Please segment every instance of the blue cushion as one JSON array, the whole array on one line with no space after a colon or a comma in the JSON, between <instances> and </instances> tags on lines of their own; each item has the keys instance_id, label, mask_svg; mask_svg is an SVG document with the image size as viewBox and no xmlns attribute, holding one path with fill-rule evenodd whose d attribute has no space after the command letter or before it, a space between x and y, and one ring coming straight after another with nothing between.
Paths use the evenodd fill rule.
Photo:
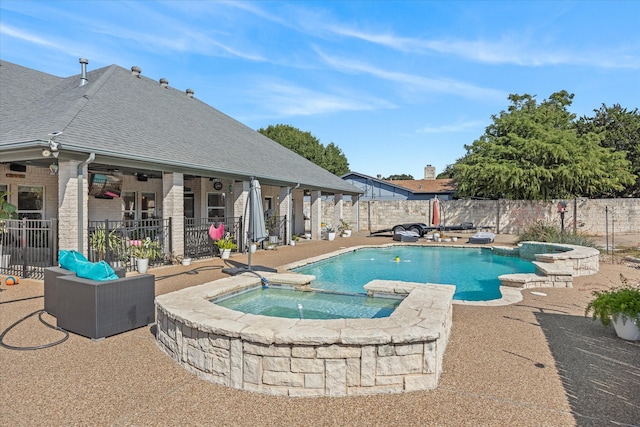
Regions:
<instances>
[{"instance_id":1,"label":"blue cushion","mask_svg":"<svg viewBox=\"0 0 640 427\"><path fill-rule=\"evenodd\" d=\"M59 250L59 262L61 267L69 270L76 271L73 267L76 262L80 261L84 262L88 262L87 258L82 254L74 250Z\"/></svg>"},{"instance_id":2,"label":"blue cushion","mask_svg":"<svg viewBox=\"0 0 640 427\"><path fill-rule=\"evenodd\" d=\"M114 280L119 279L112 268L104 260L96 263L89 262L81 253L73 250L61 250L59 257L60 266L68 270L75 272L78 277L99 281Z\"/></svg>"}]
</instances>

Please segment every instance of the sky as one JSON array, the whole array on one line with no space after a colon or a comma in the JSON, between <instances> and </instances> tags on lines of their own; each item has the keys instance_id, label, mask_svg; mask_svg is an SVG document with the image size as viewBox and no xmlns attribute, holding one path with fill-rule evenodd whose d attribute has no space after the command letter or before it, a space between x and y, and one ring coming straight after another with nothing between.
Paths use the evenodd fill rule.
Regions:
<instances>
[{"instance_id":1,"label":"sky","mask_svg":"<svg viewBox=\"0 0 640 427\"><path fill-rule=\"evenodd\" d=\"M155 80L167 78L170 86L181 91L192 88L199 99L255 130L278 124L287 124L314 135L323 144L335 143L346 156L352 171L368 175L410 174L416 179L424 178L424 166L433 165L439 173L466 153L465 147L483 135L493 116L509 108L508 94L531 94L540 102L562 89L575 95L569 110L578 117L590 116L603 105L619 104L630 111L640 107L640 1L246 1L0 1L0 59L62 77L80 74L79 57L89 59L88 70L115 64L127 69L135 65L142 69L142 75Z\"/></svg>"}]
</instances>

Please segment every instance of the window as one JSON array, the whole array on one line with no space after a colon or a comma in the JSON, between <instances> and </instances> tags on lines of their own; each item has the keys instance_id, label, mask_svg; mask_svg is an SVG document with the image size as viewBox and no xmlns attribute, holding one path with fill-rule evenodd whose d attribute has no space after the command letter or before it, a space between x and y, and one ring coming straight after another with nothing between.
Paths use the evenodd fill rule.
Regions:
<instances>
[{"instance_id":1,"label":"window","mask_svg":"<svg viewBox=\"0 0 640 427\"><path fill-rule=\"evenodd\" d=\"M224 193L207 193L207 206L208 218L213 219L211 218L221 219L225 217L224 197Z\"/></svg>"},{"instance_id":2,"label":"window","mask_svg":"<svg viewBox=\"0 0 640 427\"><path fill-rule=\"evenodd\" d=\"M148 219L155 218L156 214L155 205L155 193L142 193L142 197L140 215L141 213L141 219Z\"/></svg>"},{"instance_id":3,"label":"window","mask_svg":"<svg viewBox=\"0 0 640 427\"><path fill-rule=\"evenodd\" d=\"M122 199L124 203L124 215L123 217L125 221L130 220L135 220L137 216L136 213L136 192L131 192L127 191L122 193Z\"/></svg>"},{"instance_id":4,"label":"window","mask_svg":"<svg viewBox=\"0 0 640 427\"><path fill-rule=\"evenodd\" d=\"M18 186L18 212L19 218L36 219L43 219L44 215L44 186Z\"/></svg>"},{"instance_id":5,"label":"window","mask_svg":"<svg viewBox=\"0 0 640 427\"><path fill-rule=\"evenodd\" d=\"M188 193L190 194L184 194L184 216L188 218L194 218L195 216L195 198L193 193Z\"/></svg>"}]
</instances>

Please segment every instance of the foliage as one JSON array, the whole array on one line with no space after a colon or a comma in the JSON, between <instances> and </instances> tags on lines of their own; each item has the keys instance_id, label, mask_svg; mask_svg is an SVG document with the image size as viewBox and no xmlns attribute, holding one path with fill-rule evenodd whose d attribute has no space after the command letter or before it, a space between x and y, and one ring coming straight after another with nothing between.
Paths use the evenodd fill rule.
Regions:
<instances>
[{"instance_id":1,"label":"foliage","mask_svg":"<svg viewBox=\"0 0 640 427\"><path fill-rule=\"evenodd\" d=\"M579 137L591 133L598 134L601 138L600 145L626 154L626 158L631 164L631 169L636 179L634 185L627 186L624 190L615 192L611 194L603 194L603 196L626 197L640 197L640 113L637 108L632 111L627 111L618 104L608 107L603 103L599 110L594 110L595 117L581 117L576 123L577 132Z\"/></svg>"},{"instance_id":2,"label":"foliage","mask_svg":"<svg viewBox=\"0 0 640 427\"><path fill-rule=\"evenodd\" d=\"M17 208L16 206L8 202L9 192L3 190L0 194L0 219L18 219Z\"/></svg>"},{"instance_id":3,"label":"foliage","mask_svg":"<svg viewBox=\"0 0 640 427\"><path fill-rule=\"evenodd\" d=\"M610 325L612 319L617 320L620 316L623 322L635 319L640 319L640 285L633 286L629 284L626 278L621 275L622 286L603 291L593 291L592 294L595 298L589 302L585 310L586 317L591 313L594 320L599 319L604 326Z\"/></svg>"},{"instance_id":4,"label":"foliage","mask_svg":"<svg viewBox=\"0 0 640 427\"><path fill-rule=\"evenodd\" d=\"M329 233L333 233L335 232L335 228L331 225L327 225L326 228L326 232Z\"/></svg>"},{"instance_id":5,"label":"foliage","mask_svg":"<svg viewBox=\"0 0 640 427\"><path fill-rule=\"evenodd\" d=\"M328 144L326 147L314 136L309 132L304 132L290 125L278 124L259 129L258 132L298 154L334 174L340 176L345 174L350 171L348 162L345 155L338 146L333 143Z\"/></svg>"},{"instance_id":6,"label":"foliage","mask_svg":"<svg viewBox=\"0 0 640 427\"><path fill-rule=\"evenodd\" d=\"M122 253L123 244L123 240L119 233L115 230L111 230L107 235L105 226L101 225L96 227L89 237L89 243L92 248L96 250L97 255L99 259L104 260L107 254L107 248L117 254Z\"/></svg>"},{"instance_id":7,"label":"foliage","mask_svg":"<svg viewBox=\"0 0 640 427\"><path fill-rule=\"evenodd\" d=\"M351 224L343 219L340 219L340 223L339 228L341 232L346 230L350 230L351 228Z\"/></svg>"},{"instance_id":8,"label":"foliage","mask_svg":"<svg viewBox=\"0 0 640 427\"><path fill-rule=\"evenodd\" d=\"M132 256L141 259L147 258L151 260L158 259L162 257L160 241L152 240L149 236L143 240L130 240L129 243L131 250Z\"/></svg>"},{"instance_id":9,"label":"foliage","mask_svg":"<svg viewBox=\"0 0 640 427\"><path fill-rule=\"evenodd\" d=\"M389 181L398 180L414 180L414 178L412 175L408 174L395 174L390 176L382 179L387 180L391 180Z\"/></svg>"},{"instance_id":10,"label":"foliage","mask_svg":"<svg viewBox=\"0 0 640 427\"><path fill-rule=\"evenodd\" d=\"M517 242L530 241L553 243L563 243L596 248L596 243L587 236L570 232L569 233L565 227L564 237L562 234L562 230L556 226L541 220L536 220L521 233L518 236Z\"/></svg>"},{"instance_id":11,"label":"foliage","mask_svg":"<svg viewBox=\"0 0 640 427\"><path fill-rule=\"evenodd\" d=\"M449 164L450 165L446 165L445 169L440 173L436 176L436 179L450 179L454 177L454 170L453 165Z\"/></svg>"},{"instance_id":12,"label":"foliage","mask_svg":"<svg viewBox=\"0 0 640 427\"><path fill-rule=\"evenodd\" d=\"M233 250L237 249L237 245L236 244L231 237L226 237L215 241L215 243L219 248L221 250L228 249Z\"/></svg>"},{"instance_id":13,"label":"foliage","mask_svg":"<svg viewBox=\"0 0 640 427\"><path fill-rule=\"evenodd\" d=\"M538 104L533 95L509 95L510 104L508 110L492 117L493 123L487 127L484 134L471 145L465 145L467 153L453 165L453 176L456 183L458 197L502 198L532 200L585 196L589 197L621 191L635 180L624 154L600 145L600 136L592 132L578 136L574 122L575 116L567 110L574 96L564 91L554 93L546 100Z\"/></svg>"}]
</instances>

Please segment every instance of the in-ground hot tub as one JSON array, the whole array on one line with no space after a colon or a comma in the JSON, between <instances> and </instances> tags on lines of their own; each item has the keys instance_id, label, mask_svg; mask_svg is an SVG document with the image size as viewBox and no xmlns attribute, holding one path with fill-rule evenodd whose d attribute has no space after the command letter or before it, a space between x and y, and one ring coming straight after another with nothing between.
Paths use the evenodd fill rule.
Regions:
<instances>
[{"instance_id":1,"label":"in-ground hot tub","mask_svg":"<svg viewBox=\"0 0 640 427\"><path fill-rule=\"evenodd\" d=\"M328 320L290 319L240 313L211 303L211 299L260 284L260 278L252 274L242 274L157 297L157 342L160 348L189 371L206 380L238 389L269 394L293 396L338 396L404 392L436 388L442 368L443 357L451 330L454 286L375 280L364 286L368 294L377 297L405 297L389 317L369 319L334 319ZM309 283L314 277L296 274L264 274L273 283L300 285Z\"/></svg>"}]
</instances>

